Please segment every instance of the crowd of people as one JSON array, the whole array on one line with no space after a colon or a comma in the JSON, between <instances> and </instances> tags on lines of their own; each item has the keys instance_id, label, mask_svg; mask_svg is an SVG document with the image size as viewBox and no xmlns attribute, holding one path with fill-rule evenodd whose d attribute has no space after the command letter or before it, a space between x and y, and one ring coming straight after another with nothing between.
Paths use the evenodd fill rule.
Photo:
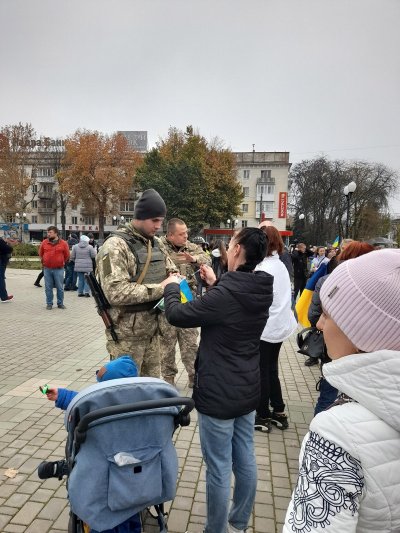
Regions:
<instances>
[{"instance_id":1,"label":"crowd of people","mask_svg":"<svg viewBox=\"0 0 400 533\"><path fill-rule=\"evenodd\" d=\"M396 409L400 388L400 250L375 250L366 243L344 240L339 248L311 247L297 242L287 251L277 228L265 220L258 228L244 228L234 233L227 248L224 242L195 244L188 240L188 228L183 220L175 218L168 220L166 236L156 238L168 211L161 197L154 189L144 191L136 204L133 222L120 227L107 238L98 252L87 236L71 236L67 243L59 238L57 227L50 227L39 252L43 263L47 310L53 307L53 285L57 290L57 306L63 309L64 268L67 264L64 290L77 290L79 296L91 296L83 275L96 269L96 277L110 305L109 316L113 329L106 328L107 348L111 360L126 357L131 358L140 376L159 377L176 386L175 350L178 345L198 414L201 449L206 466L207 506L205 533L242 533L247 529L256 494L257 472L254 448L254 429L268 434L274 426L284 432L290 424L279 378L279 355L283 344L298 328L294 305L311 277L323 273L315 287L308 315L311 325L323 331L327 349L316 412L301 449L299 478L288 509L284 529L285 533L400 531L400 495L394 488L400 485L400 419ZM232 505L230 501L231 473L235 478ZM183 294L182 279L187 281L190 294Z\"/></svg>"}]
</instances>

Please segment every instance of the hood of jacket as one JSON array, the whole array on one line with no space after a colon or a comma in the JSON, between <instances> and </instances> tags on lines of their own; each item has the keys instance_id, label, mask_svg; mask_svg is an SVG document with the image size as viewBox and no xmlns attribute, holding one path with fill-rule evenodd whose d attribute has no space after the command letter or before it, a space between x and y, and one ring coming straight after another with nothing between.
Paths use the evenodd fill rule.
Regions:
<instances>
[{"instance_id":1,"label":"hood of jacket","mask_svg":"<svg viewBox=\"0 0 400 533\"><path fill-rule=\"evenodd\" d=\"M78 246L81 248L87 248L89 246L89 242L87 241L79 241Z\"/></svg>"},{"instance_id":2,"label":"hood of jacket","mask_svg":"<svg viewBox=\"0 0 400 533\"><path fill-rule=\"evenodd\" d=\"M333 361L324 365L323 372L329 383L359 403L396 430L400 432L400 411L398 407L400 402L400 351L382 350L375 352L350 355Z\"/></svg>"},{"instance_id":3,"label":"hood of jacket","mask_svg":"<svg viewBox=\"0 0 400 533\"><path fill-rule=\"evenodd\" d=\"M252 313L256 312L255 305L258 310L265 310L266 314L272 302L273 296L273 276L261 271L252 272L232 271L222 275L218 285L229 291L232 295L241 305L245 309Z\"/></svg>"}]
</instances>

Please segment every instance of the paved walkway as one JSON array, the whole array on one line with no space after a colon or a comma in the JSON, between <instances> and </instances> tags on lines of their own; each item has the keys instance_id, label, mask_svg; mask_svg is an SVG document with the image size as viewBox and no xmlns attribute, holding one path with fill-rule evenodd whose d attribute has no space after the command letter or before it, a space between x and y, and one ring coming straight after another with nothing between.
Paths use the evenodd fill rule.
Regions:
<instances>
[{"instance_id":1,"label":"paved walkway","mask_svg":"<svg viewBox=\"0 0 400 533\"><path fill-rule=\"evenodd\" d=\"M8 291L16 297L12 302L0 304L1 335L0 362L0 532L59 533L67 531L68 511L65 483L52 478L41 483L35 470L42 460L63 458L66 433L63 424L63 414L39 392L38 386L47 383L79 390L94 382L95 371L107 358L102 322L95 310L93 299L79 298L75 292L65 292L66 311L54 308L50 311L45 309L44 290L33 286L37 271L7 269L7 283ZM270 435L256 432L255 438L258 466L258 491L249 533L271 533L280 532L293 485L297 478L299 446L311 419L318 371L303 366L304 358L295 354L294 338L284 344L281 353L281 378L288 409L290 428L285 433L274 428ZM201 454L195 412L190 427L179 429L174 437L180 465L176 499L170 504L169 533L202 532L205 516L205 468ZM189 395L186 374L180 362L178 389L184 395ZM18 471L14 478L7 477L5 473L10 468Z\"/></svg>"}]
</instances>

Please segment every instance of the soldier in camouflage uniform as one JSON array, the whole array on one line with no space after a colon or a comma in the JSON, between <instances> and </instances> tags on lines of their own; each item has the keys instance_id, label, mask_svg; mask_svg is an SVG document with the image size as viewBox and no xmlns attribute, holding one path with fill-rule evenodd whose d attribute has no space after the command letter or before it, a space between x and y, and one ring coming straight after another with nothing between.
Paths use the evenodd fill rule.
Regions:
<instances>
[{"instance_id":1,"label":"soldier in camouflage uniform","mask_svg":"<svg viewBox=\"0 0 400 533\"><path fill-rule=\"evenodd\" d=\"M173 326L168 323L164 315L160 316L161 348L161 371L163 379L174 385L175 376L178 371L175 360L175 354L176 344L178 341L182 362L183 362L189 377L189 387L193 388L194 370L194 362L196 357L197 351L198 332L197 328L178 328ZM167 229L167 235L160 238L172 260L179 270L180 274L186 277L188 283L194 297L196 294L196 279L194 273L198 269L200 264L210 264L210 256L203 251L202 247L188 241L188 236L187 227L184 221L177 218L173 218L168 222Z\"/></svg>"},{"instance_id":2,"label":"soldier in camouflage uniform","mask_svg":"<svg viewBox=\"0 0 400 533\"><path fill-rule=\"evenodd\" d=\"M97 278L111 306L109 311L119 342L113 340L108 330L106 330L107 348L111 360L125 354L130 355L137 365L141 376L160 377L160 360L158 314L151 310L163 295L165 280L170 272L178 272L159 238L155 237L156 231L160 229L166 213L166 206L160 195L152 188L142 194L135 207L134 220L118 229L106 239L97 256ZM151 251L151 259L146 270L146 262ZM139 279L144 271L146 271L144 278Z\"/></svg>"}]
</instances>

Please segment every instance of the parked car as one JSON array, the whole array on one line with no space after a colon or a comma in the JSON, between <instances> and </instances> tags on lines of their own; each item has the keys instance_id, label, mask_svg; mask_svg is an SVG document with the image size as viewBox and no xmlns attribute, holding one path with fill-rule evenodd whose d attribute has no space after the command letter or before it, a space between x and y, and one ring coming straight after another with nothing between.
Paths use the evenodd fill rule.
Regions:
<instances>
[{"instance_id":1,"label":"parked car","mask_svg":"<svg viewBox=\"0 0 400 533\"><path fill-rule=\"evenodd\" d=\"M40 246L41 242L41 241L34 239L32 239L27 243L33 245Z\"/></svg>"}]
</instances>

